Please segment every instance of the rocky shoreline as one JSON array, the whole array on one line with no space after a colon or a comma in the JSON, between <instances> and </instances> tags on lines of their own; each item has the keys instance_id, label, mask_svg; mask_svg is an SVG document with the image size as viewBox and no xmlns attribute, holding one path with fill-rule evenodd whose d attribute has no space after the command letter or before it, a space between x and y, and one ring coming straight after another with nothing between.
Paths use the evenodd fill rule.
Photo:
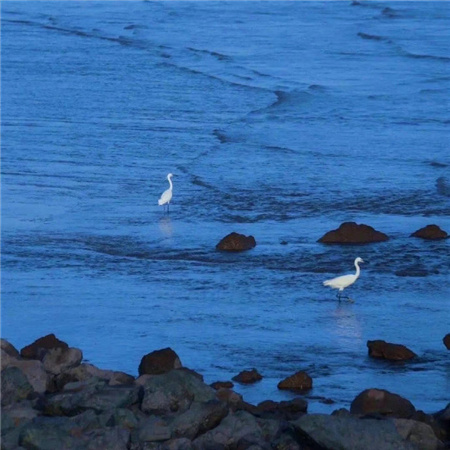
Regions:
<instances>
[{"instance_id":1,"label":"rocky shoreline","mask_svg":"<svg viewBox=\"0 0 450 450\"><path fill-rule=\"evenodd\" d=\"M104 449L215 450L236 449L319 450L328 449L369 450L412 449L429 450L450 448L450 403L434 415L418 411L408 400L387 391L374 388L363 391L352 402L349 409L339 409L330 414L307 414L308 403L300 396L289 401L275 402L268 400L255 405L246 402L233 389L230 381L205 384L202 375L182 366L179 356L171 349L158 350L143 356L136 377L122 372L101 369L83 362L82 351L69 346L52 335L48 335L23 348L20 352L5 340L1 339L1 449L54 449ZM412 357L408 348L382 341L369 341L368 346L374 357L398 356ZM280 382L281 387L300 391L310 388L312 382L304 372L299 372ZM236 382L249 383L259 379L259 374L253 368L233 378Z\"/></svg>"}]
</instances>

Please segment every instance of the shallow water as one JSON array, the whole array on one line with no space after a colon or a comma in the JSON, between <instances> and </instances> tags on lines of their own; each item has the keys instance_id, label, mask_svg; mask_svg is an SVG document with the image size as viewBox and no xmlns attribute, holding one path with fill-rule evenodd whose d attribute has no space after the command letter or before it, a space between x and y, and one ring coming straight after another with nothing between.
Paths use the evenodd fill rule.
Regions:
<instances>
[{"instance_id":1,"label":"shallow water","mask_svg":"<svg viewBox=\"0 0 450 450\"><path fill-rule=\"evenodd\" d=\"M349 404L361 390L377 386L408 397L416 407L431 413L444 407L449 398L450 368L442 338L449 331L449 241L425 242L408 235L431 222L450 232L449 73L449 8L444 2L332 3L309 2L2 2L2 336L20 348L48 332L83 350L85 359L99 366L136 374L142 355L170 345L185 365L202 373L207 381L227 380L242 370L255 367L265 378L255 386L234 386L249 401L292 399L295 394L276 390L277 382L299 370L307 370L315 381L309 411L326 412ZM389 242L363 246L324 246L316 240L345 220L366 223L391 236ZM405 344L420 356L410 364L393 364L368 359L366 343L370 338ZM366 260L359 281L348 290L355 303L336 302L335 293L322 286L322 280L352 271L356 255ZM215 252L215 244L231 231L254 235L258 245L249 252L231 255ZM159 195L167 188L166 173L174 172L174 196L169 215L156 205ZM323 404L322 398L333 399L334 405Z\"/></svg>"}]
</instances>

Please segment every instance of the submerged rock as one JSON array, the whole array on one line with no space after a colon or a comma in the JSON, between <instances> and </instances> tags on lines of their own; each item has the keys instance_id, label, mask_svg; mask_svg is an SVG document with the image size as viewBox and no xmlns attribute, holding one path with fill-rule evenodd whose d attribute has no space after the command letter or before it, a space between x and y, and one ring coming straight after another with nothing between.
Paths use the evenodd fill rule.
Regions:
<instances>
[{"instance_id":1,"label":"submerged rock","mask_svg":"<svg viewBox=\"0 0 450 450\"><path fill-rule=\"evenodd\" d=\"M277 386L278 389L285 390L302 391L311 390L313 382L311 377L304 371L300 371L296 373L279 382Z\"/></svg>"},{"instance_id":2,"label":"submerged rock","mask_svg":"<svg viewBox=\"0 0 450 450\"><path fill-rule=\"evenodd\" d=\"M256 242L254 236L247 236L234 232L233 232L226 236L216 245L216 249L224 251L241 251L248 250L256 246Z\"/></svg>"},{"instance_id":3,"label":"submerged rock","mask_svg":"<svg viewBox=\"0 0 450 450\"><path fill-rule=\"evenodd\" d=\"M443 338L443 342L447 349L450 350L450 333L448 334Z\"/></svg>"},{"instance_id":4,"label":"submerged rock","mask_svg":"<svg viewBox=\"0 0 450 450\"><path fill-rule=\"evenodd\" d=\"M389 239L387 235L374 229L373 227L363 224L357 224L354 222L346 222L341 224L339 228L328 232L318 240L318 242L332 244L362 244L386 241Z\"/></svg>"},{"instance_id":5,"label":"submerged rock","mask_svg":"<svg viewBox=\"0 0 450 450\"><path fill-rule=\"evenodd\" d=\"M443 230L438 226L433 224L424 227L411 234L412 237L416 237L428 240L435 240L444 239L448 238L448 233Z\"/></svg>"},{"instance_id":6,"label":"submerged rock","mask_svg":"<svg viewBox=\"0 0 450 450\"><path fill-rule=\"evenodd\" d=\"M150 353L146 355L142 358L138 369L139 375L148 374L152 374L156 375L165 373L182 367L181 361L177 354L170 348L164 348L166 349L157 350Z\"/></svg>"},{"instance_id":7,"label":"submerged rock","mask_svg":"<svg viewBox=\"0 0 450 450\"><path fill-rule=\"evenodd\" d=\"M368 353L370 357L384 359L395 361L400 361L409 360L417 356L417 355L405 346L400 344L388 343L383 340L367 341Z\"/></svg>"},{"instance_id":8,"label":"submerged rock","mask_svg":"<svg viewBox=\"0 0 450 450\"><path fill-rule=\"evenodd\" d=\"M416 412L415 408L410 401L398 395L382 389L367 389L360 393L351 403L350 412L353 414L363 415L372 414L379 414L399 418L409 418Z\"/></svg>"},{"instance_id":9,"label":"submerged rock","mask_svg":"<svg viewBox=\"0 0 450 450\"><path fill-rule=\"evenodd\" d=\"M217 390L221 389L222 388L230 389L233 388L234 384L230 381L217 381L209 385L211 386L211 387Z\"/></svg>"},{"instance_id":10,"label":"submerged rock","mask_svg":"<svg viewBox=\"0 0 450 450\"><path fill-rule=\"evenodd\" d=\"M233 380L243 384L250 384L259 381L263 378L256 369L252 369L248 371L245 371L247 370L242 371L237 375L232 378Z\"/></svg>"}]
</instances>

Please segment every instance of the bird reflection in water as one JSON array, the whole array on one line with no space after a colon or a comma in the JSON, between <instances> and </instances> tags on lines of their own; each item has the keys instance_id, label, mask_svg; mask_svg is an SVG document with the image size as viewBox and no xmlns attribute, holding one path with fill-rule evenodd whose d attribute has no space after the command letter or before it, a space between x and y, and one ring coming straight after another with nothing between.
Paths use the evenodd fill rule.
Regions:
<instances>
[{"instance_id":1,"label":"bird reflection in water","mask_svg":"<svg viewBox=\"0 0 450 450\"><path fill-rule=\"evenodd\" d=\"M359 345L363 338L363 334L361 324L359 318L354 311L343 305L339 305L333 312L334 324L334 333L339 341L341 340L347 343L350 342L354 345Z\"/></svg>"},{"instance_id":2,"label":"bird reflection in water","mask_svg":"<svg viewBox=\"0 0 450 450\"><path fill-rule=\"evenodd\" d=\"M159 219L159 226L161 233L170 238L173 234L173 229L170 216L166 215Z\"/></svg>"}]
</instances>

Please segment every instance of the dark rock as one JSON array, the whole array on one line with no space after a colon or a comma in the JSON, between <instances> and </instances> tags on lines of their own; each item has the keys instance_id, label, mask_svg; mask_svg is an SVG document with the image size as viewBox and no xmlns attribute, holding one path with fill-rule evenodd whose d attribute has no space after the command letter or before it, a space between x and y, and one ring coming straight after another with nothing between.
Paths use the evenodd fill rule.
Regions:
<instances>
[{"instance_id":1,"label":"dark rock","mask_svg":"<svg viewBox=\"0 0 450 450\"><path fill-rule=\"evenodd\" d=\"M50 386L50 377L45 370L42 362L38 360L17 359L5 354L2 349L2 367L17 367L22 371L35 391L39 393L43 393L47 391Z\"/></svg>"},{"instance_id":2,"label":"dark rock","mask_svg":"<svg viewBox=\"0 0 450 450\"><path fill-rule=\"evenodd\" d=\"M228 408L226 404L217 400L212 400L204 403L197 402L193 402L188 410L183 413L176 416L170 424L171 434L174 437L185 437L193 440L198 436L217 426L228 413Z\"/></svg>"},{"instance_id":3,"label":"dark rock","mask_svg":"<svg viewBox=\"0 0 450 450\"><path fill-rule=\"evenodd\" d=\"M95 416L86 415L71 418L63 417L38 417L22 429L18 443L25 448L29 449L50 450L60 449L91 450L97 449L120 450L126 450L130 439L130 435L129 431L116 427L101 427L101 423L97 419Z\"/></svg>"},{"instance_id":4,"label":"dark rock","mask_svg":"<svg viewBox=\"0 0 450 450\"><path fill-rule=\"evenodd\" d=\"M143 375L136 380L136 384L144 386L144 394L141 407L142 411L148 414L160 414L186 411L194 401L203 402L207 402L216 398L216 391L202 381L191 372L182 370L173 370L165 374L159 375Z\"/></svg>"},{"instance_id":5,"label":"dark rock","mask_svg":"<svg viewBox=\"0 0 450 450\"><path fill-rule=\"evenodd\" d=\"M218 381L211 384L210 385L212 388L218 390L222 388L230 389L233 388L234 384L232 382L228 381Z\"/></svg>"},{"instance_id":6,"label":"dark rock","mask_svg":"<svg viewBox=\"0 0 450 450\"><path fill-rule=\"evenodd\" d=\"M216 249L224 251L242 251L251 249L256 246L256 242L253 236L247 236L234 232L233 232L226 236L216 245Z\"/></svg>"},{"instance_id":7,"label":"dark rock","mask_svg":"<svg viewBox=\"0 0 450 450\"><path fill-rule=\"evenodd\" d=\"M81 363L83 356L81 350L74 348L66 348L59 347L55 348L49 349L42 360L45 370L53 375L58 375L65 370L70 369L77 366Z\"/></svg>"},{"instance_id":8,"label":"dark rock","mask_svg":"<svg viewBox=\"0 0 450 450\"><path fill-rule=\"evenodd\" d=\"M230 389L225 388L221 388L216 391L216 398L221 401L224 402L234 411L238 409L242 409L241 405L244 403L241 395Z\"/></svg>"},{"instance_id":9,"label":"dark rock","mask_svg":"<svg viewBox=\"0 0 450 450\"><path fill-rule=\"evenodd\" d=\"M304 391L312 389L312 379L305 371L300 371L287 378L278 383L277 388L283 390Z\"/></svg>"},{"instance_id":10,"label":"dark rock","mask_svg":"<svg viewBox=\"0 0 450 450\"><path fill-rule=\"evenodd\" d=\"M61 416L59 415L73 416L77 415L87 410L92 410L98 413L113 410L119 408L126 408L134 404L139 402L142 395L142 388L138 385L124 386L120 385L116 386L108 386L104 381L93 378L85 382L78 382L66 384L64 391L54 394L48 396L44 408L45 414L51 416Z\"/></svg>"},{"instance_id":11,"label":"dark rock","mask_svg":"<svg viewBox=\"0 0 450 450\"><path fill-rule=\"evenodd\" d=\"M386 241L389 239L387 235L374 229L373 227L362 224L357 224L354 222L346 222L341 224L339 228L328 232L318 240L318 242L332 244L362 244Z\"/></svg>"},{"instance_id":12,"label":"dark rock","mask_svg":"<svg viewBox=\"0 0 450 450\"><path fill-rule=\"evenodd\" d=\"M67 369L55 378L56 386L58 390L62 389L67 383L81 381L85 381L93 377L107 381L109 385L113 386L116 385L126 385L131 384L135 381L134 377L124 372L100 369L90 364L83 363L73 368Z\"/></svg>"},{"instance_id":13,"label":"dark rock","mask_svg":"<svg viewBox=\"0 0 450 450\"><path fill-rule=\"evenodd\" d=\"M264 401L258 404L256 409L252 412L259 417L283 419L284 420L294 420L307 412L308 402L300 397L287 401L276 402L269 400Z\"/></svg>"},{"instance_id":14,"label":"dark rock","mask_svg":"<svg viewBox=\"0 0 450 450\"><path fill-rule=\"evenodd\" d=\"M380 414L386 416L390 416L398 418L410 418L415 412L415 408L409 400L405 399L398 395L385 390L377 389L367 389L360 393L351 403L350 412L353 414L365 415L370 414Z\"/></svg>"},{"instance_id":15,"label":"dark rock","mask_svg":"<svg viewBox=\"0 0 450 450\"><path fill-rule=\"evenodd\" d=\"M144 356L141 361L139 367L139 375L148 374L159 375L168 372L173 369L177 369L182 367L181 361L176 353L170 348L164 348L166 349L157 350L150 353Z\"/></svg>"},{"instance_id":16,"label":"dark rock","mask_svg":"<svg viewBox=\"0 0 450 450\"><path fill-rule=\"evenodd\" d=\"M376 358L385 359L393 361L400 361L409 360L417 356L417 355L405 346L400 344L387 343L383 340L375 340L371 341L367 341L368 353L370 357Z\"/></svg>"},{"instance_id":17,"label":"dark rock","mask_svg":"<svg viewBox=\"0 0 450 450\"><path fill-rule=\"evenodd\" d=\"M405 419L394 419L393 422L398 433L406 440L414 445L421 450L436 450L442 448L442 443L436 436L431 426L418 421Z\"/></svg>"},{"instance_id":18,"label":"dark rock","mask_svg":"<svg viewBox=\"0 0 450 450\"><path fill-rule=\"evenodd\" d=\"M51 349L57 348L68 349L68 344L64 342L59 340L53 333L38 339L31 344L21 349L20 354L23 358L34 359L38 359L42 361L47 352Z\"/></svg>"},{"instance_id":19,"label":"dark rock","mask_svg":"<svg viewBox=\"0 0 450 450\"><path fill-rule=\"evenodd\" d=\"M25 374L18 367L8 367L1 372L1 406L10 405L27 398L34 392L33 388Z\"/></svg>"},{"instance_id":20,"label":"dark rock","mask_svg":"<svg viewBox=\"0 0 450 450\"><path fill-rule=\"evenodd\" d=\"M138 437L139 442L152 442L165 441L171 438L171 432L170 428L168 424L163 418L152 415L145 418L139 422Z\"/></svg>"},{"instance_id":21,"label":"dark rock","mask_svg":"<svg viewBox=\"0 0 450 450\"><path fill-rule=\"evenodd\" d=\"M257 370L253 368L249 371L243 370L245 371L242 371L237 375L232 378L235 381L244 384L250 384L259 381L263 378L258 372Z\"/></svg>"},{"instance_id":22,"label":"dark rock","mask_svg":"<svg viewBox=\"0 0 450 450\"><path fill-rule=\"evenodd\" d=\"M436 433L437 437L444 441L450 442L450 404L449 402L443 410L439 411L432 416L435 422L439 427L439 432ZM435 429L434 425L432 429ZM434 424L429 424L432 425Z\"/></svg>"},{"instance_id":23,"label":"dark rock","mask_svg":"<svg viewBox=\"0 0 450 450\"><path fill-rule=\"evenodd\" d=\"M444 425L431 414L427 414L420 410L418 410L411 416L411 420L423 423L429 425L432 429L436 437L441 441L447 441L449 436L447 435L450 431L450 427L441 426Z\"/></svg>"},{"instance_id":24,"label":"dark rock","mask_svg":"<svg viewBox=\"0 0 450 450\"><path fill-rule=\"evenodd\" d=\"M427 225L427 226L420 229L411 234L412 237L416 237L429 240L435 240L444 239L448 238L448 233L441 229L439 226L435 225Z\"/></svg>"},{"instance_id":25,"label":"dark rock","mask_svg":"<svg viewBox=\"0 0 450 450\"><path fill-rule=\"evenodd\" d=\"M291 422L300 437L303 438L307 437L313 444L313 448L319 447L322 450L379 450L383 449L398 450L413 450L417 448L401 437L398 432L392 421L385 420L365 419L359 419L355 417L346 417L332 416L321 414L308 414L303 416L295 421Z\"/></svg>"},{"instance_id":26,"label":"dark rock","mask_svg":"<svg viewBox=\"0 0 450 450\"><path fill-rule=\"evenodd\" d=\"M445 346L449 351L450 349L450 333L448 334L443 338L443 342Z\"/></svg>"},{"instance_id":27,"label":"dark rock","mask_svg":"<svg viewBox=\"0 0 450 450\"><path fill-rule=\"evenodd\" d=\"M264 449L269 448L265 442L262 430L254 416L244 411L238 411L238 412L230 414L223 419L219 425L203 434L194 440L193 443L195 449L218 449L250 449L252 444L261 445L257 448ZM244 446L244 440L246 441Z\"/></svg>"},{"instance_id":28,"label":"dark rock","mask_svg":"<svg viewBox=\"0 0 450 450\"><path fill-rule=\"evenodd\" d=\"M17 349L5 339L0 339L0 348L5 351L6 354L14 358L19 358L20 355Z\"/></svg>"}]
</instances>

